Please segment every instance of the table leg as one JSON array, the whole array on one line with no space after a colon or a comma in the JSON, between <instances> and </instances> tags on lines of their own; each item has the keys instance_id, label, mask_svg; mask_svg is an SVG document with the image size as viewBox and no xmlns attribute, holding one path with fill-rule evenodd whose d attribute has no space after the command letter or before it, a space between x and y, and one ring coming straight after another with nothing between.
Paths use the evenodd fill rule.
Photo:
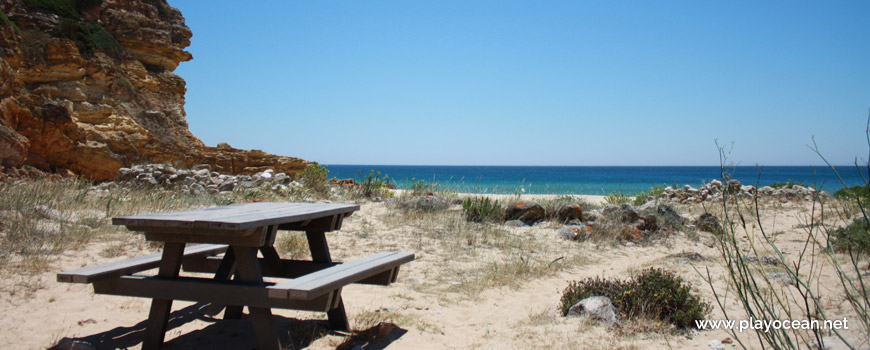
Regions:
<instances>
[{"instance_id":1,"label":"table leg","mask_svg":"<svg viewBox=\"0 0 870 350\"><path fill-rule=\"evenodd\" d=\"M172 299L153 299L152 302L146 329L143 341L143 350L157 350L162 346L164 339L172 303ZM162 278L174 278L179 276L185 243L165 243L161 261L159 268L158 276Z\"/></svg>"},{"instance_id":2,"label":"table leg","mask_svg":"<svg viewBox=\"0 0 870 350\"><path fill-rule=\"evenodd\" d=\"M257 340L259 345L259 349L281 349L280 341L277 334L277 330L269 308L252 307L248 306L250 317ZM236 274L237 280L244 282L257 283L263 285L262 275L257 258L257 248L236 246L232 248L234 250L237 261L237 269Z\"/></svg>"},{"instance_id":3,"label":"table leg","mask_svg":"<svg viewBox=\"0 0 870 350\"><path fill-rule=\"evenodd\" d=\"M313 262L322 262L331 263L332 261L329 251L326 239L325 232L319 231L306 231L306 233ZM331 310L327 311L328 320L331 328L337 330L347 331L350 329L348 320L340 293L336 296L339 300L337 307Z\"/></svg>"},{"instance_id":4,"label":"table leg","mask_svg":"<svg viewBox=\"0 0 870 350\"><path fill-rule=\"evenodd\" d=\"M236 261L233 247L231 245L227 250L215 274L214 280L227 280L233 275L236 269ZM241 319L243 306L233 305L226 305L224 315L224 319Z\"/></svg>"}]
</instances>

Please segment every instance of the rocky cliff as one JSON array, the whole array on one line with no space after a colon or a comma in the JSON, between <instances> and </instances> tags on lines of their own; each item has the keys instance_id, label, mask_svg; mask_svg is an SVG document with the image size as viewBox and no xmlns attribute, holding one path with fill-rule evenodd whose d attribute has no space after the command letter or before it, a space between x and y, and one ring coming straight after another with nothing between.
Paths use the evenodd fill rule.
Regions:
<instances>
[{"instance_id":1,"label":"rocky cliff","mask_svg":"<svg viewBox=\"0 0 870 350\"><path fill-rule=\"evenodd\" d=\"M168 163L184 166L210 164L212 169L223 173L248 174L269 168L292 174L307 164L301 159L271 155L258 150L246 151L228 147L207 147L189 131L184 109L185 81L173 72L180 62L191 60L192 55L184 50L189 45L192 34L180 12L162 0L0 0L0 126L0 165L11 167L30 165L48 171L69 170L96 180L112 179L118 176L118 168L136 163Z\"/></svg>"}]
</instances>

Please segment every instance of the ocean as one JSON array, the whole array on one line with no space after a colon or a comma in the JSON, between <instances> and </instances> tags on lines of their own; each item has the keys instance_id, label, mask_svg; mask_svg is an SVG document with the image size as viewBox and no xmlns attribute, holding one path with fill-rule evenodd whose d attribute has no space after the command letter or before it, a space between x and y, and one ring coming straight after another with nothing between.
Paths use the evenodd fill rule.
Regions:
<instances>
[{"instance_id":1,"label":"ocean","mask_svg":"<svg viewBox=\"0 0 870 350\"><path fill-rule=\"evenodd\" d=\"M349 178L361 181L373 170L389 177L391 183L400 188L409 188L413 180L424 180L426 184L437 184L438 188L468 193L531 194L573 194L604 195L617 192L630 194L646 190L655 185L689 185L697 187L712 180L722 178L720 167L716 166L417 166L395 165L328 165L329 176L342 179ZM767 167L741 166L727 169L731 178L739 180L744 184L763 186L788 181L817 187L831 194L844 187L833 170L823 166L771 166ZM848 186L865 184L855 166L839 166L835 168ZM866 167L860 170L866 178Z\"/></svg>"}]
</instances>

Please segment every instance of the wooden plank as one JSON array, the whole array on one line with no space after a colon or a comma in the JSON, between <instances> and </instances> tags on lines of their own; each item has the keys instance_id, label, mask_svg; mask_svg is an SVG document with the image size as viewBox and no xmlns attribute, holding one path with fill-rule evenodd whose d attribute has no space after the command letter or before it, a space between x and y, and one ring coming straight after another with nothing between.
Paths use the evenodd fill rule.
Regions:
<instances>
[{"instance_id":1,"label":"wooden plank","mask_svg":"<svg viewBox=\"0 0 870 350\"><path fill-rule=\"evenodd\" d=\"M146 323L146 329L143 338L143 350L158 350L162 346L164 339L173 300L172 298L154 298L152 301L148 319ZM175 278L179 275L185 243L167 243L164 248L159 267L158 276L165 279L170 279Z\"/></svg>"},{"instance_id":2,"label":"wooden plank","mask_svg":"<svg viewBox=\"0 0 870 350\"><path fill-rule=\"evenodd\" d=\"M257 234L237 237L200 235L174 234L169 234L149 232L145 232L145 239L151 241L175 242L194 243L219 243L228 244L234 246L257 247L263 246L266 240L266 234L261 232Z\"/></svg>"},{"instance_id":3,"label":"wooden plank","mask_svg":"<svg viewBox=\"0 0 870 350\"><path fill-rule=\"evenodd\" d=\"M264 258L258 259L261 266L263 275L267 277L286 278L295 278L317 271L340 264L339 262L327 263L317 263L312 261L294 260L280 259L281 267L277 269L273 268ZM221 257L207 257L198 259L186 259L183 264L183 270L187 272L208 273L216 273L221 262Z\"/></svg>"},{"instance_id":4,"label":"wooden plank","mask_svg":"<svg viewBox=\"0 0 870 350\"><path fill-rule=\"evenodd\" d=\"M344 204L340 205L330 204L313 203L306 206L295 208L291 211L278 208L226 217L215 220L197 220L194 227L202 227L230 229L242 229L246 228L280 224L292 222L317 219L318 218L336 215L359 210L359 205L350 205Z\"/></svg>"},{"instance_id":5,"label":"wooden plank","mask_svg":"<svg viewBox=\"0 0 870 350\"><path fill-rule=\"evenodd\" d=\"M259 286L230 281L217 281L205 278L181 277L174 279L163 279L158 277L136 276L124 276L117 278L94 282L95 293L101 294L148 298L154 298L204 302L222 305L245 305L268 308L278 308L325 312L334 302L332 295L326 295L307 301L268 298L268 289Z\"/></svg>"},{"instance_id":6,"label":"wooden plank","mask_svg":"<svg viewBox=\"0 0 870 350\"><path fill-rule=\"evenodd\" d=\"M248 305L249 314L256 338L260 349L264 349L281 350L280 342L270 308ZM237 263L236 280L260 287L264 287L260 265L257 260L257 248L246 248L234 246L233 250L236 256Z\"/></svg>"},{"instance_id":7,"label":"wooden plank","mask_svg":"<svg viewBox=\"0 0 870 350\"><path fill-rule=\"evenodd\" d=\"M280 283L270 287L269 296L273 298L286 298L308 300L337 289L348 284L360 281L386 271L390 271L395 267L413 260L415 255L409 253L391 252L382 252L370 256L308 274L293 280Z\"/></svg>"},{"instance_id":8,"label":"wooden plank","mask_svg":"<svg viewBox=\"0 0 870 350\"><path fill-rule=\"evenodd\" d=\"M112 218L112 224L145 227L198 227L236 230L312 219L339 214L344 214L359 210L359 205L349 204L321 203L276 203L261 202L257 203L247 203L211 208L172 212L137 215Z\"/></svg>"},{"instance_id":9,"label":"wooden plank","mask_svg":"<svg viewBox=\"0 0 870 350\"><path fill-rule=\"evenodd\" d=\"M57 282L76 283L91 283L98 280L126 275L158 267L162 257L162 253L153 254L105 264L87 267L69 271L57 273ZM219 244L204 244L188 247L183 252L185 259L198 258L221 253L227 250L227 245Z\"/></svg>"},{"instance_id":10,"label":"wooden plank","mask_svg":"<svg viewBox=\"0 0 870 350\"><path fill-rule=\"evenodd\" d=\"M310 253L313 261L317 262L328 263L332 262L331 256L329 251L324 230L315 231L307 230L306 235L308 240ZM341 295L341 289L337 288L334 292L336 300L335 303L327 313L329 324L332 329L347 331L350 329L349 323Z\"/></svg>"}]
</instances>

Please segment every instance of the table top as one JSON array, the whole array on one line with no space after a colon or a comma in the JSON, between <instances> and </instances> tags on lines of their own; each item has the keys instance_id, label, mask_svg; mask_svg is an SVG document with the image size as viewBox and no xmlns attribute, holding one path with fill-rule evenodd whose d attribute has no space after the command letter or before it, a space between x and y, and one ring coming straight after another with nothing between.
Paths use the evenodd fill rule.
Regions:
<instances>
[{"instance_id":1,"label":"table top","mask_svg":"<svg viewBox=\"0 0 870 350\"><path fill-rule=\"evenodd\" d=\"M306 203L284 202L255 202L200 209L117 217L111 219L114 225L136 226L142 228L170 228L174 227L183 228L197 227L218 230L242 230L267 226L298 222L332 216L349 214L360 209L360 205L336 203Z\"/></svg>"}]
</instances>

